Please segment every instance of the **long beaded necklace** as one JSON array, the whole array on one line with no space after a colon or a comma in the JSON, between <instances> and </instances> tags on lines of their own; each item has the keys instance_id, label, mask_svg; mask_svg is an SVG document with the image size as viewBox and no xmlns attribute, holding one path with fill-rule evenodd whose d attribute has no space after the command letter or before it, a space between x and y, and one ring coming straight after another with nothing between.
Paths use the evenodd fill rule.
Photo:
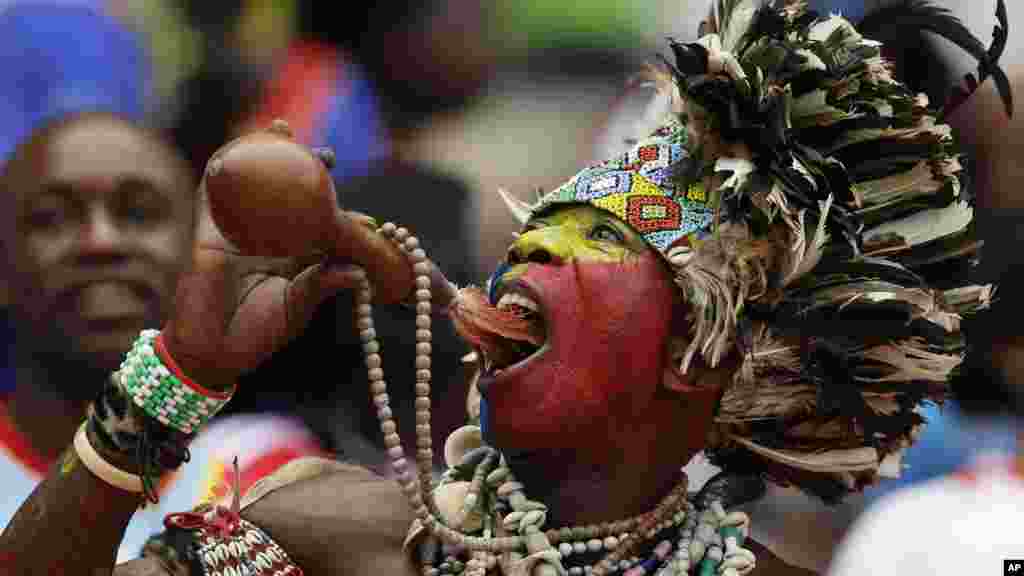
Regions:
<instances>
[{"instance_id":1,"label":"long beaded necklace","mask_svg":"<svg viewBox=\"0 0 1024 576\"><path fill-rule=\"evenodd\" d=\"M414 470L406 457L392 412L372 312L373 288L364 276L355 294L356 325L364 352L370 391L392 470L420 525L429 534L420 547L422 576L460 575L482 576L499 564L505 576L605 576L622 571L625 576L642 576L650 572L662 576L682 576L697 568L700 575L742 576L754 568L754 554L741 547L749 531L749 519L741 512L726 513L719 501L698 512L687 499L685 478L654 510L631 519L592 526L540 530L546 520L546 505L528 499L497 450L483 445L464 454L436 488L442 491L460 477L470 478L461 506L454 514L439 511L433 487L433 454L430 413L432 292L431 265L417 238L389 221L377 229L380 234L398 244L414 267L416 328L415 389L416 452ZM679 530L674 552L671 539L659 540L644 561L631 553L677 526ZM595 564L564 567L562 559L604 552L608 553ZM487 504L476 530L483 534L477 537L460 531L469 518ZM446 549L457 554L468 553L469 559L464 563L453 554L439 554Z\"/></svg>"}]
</instances>

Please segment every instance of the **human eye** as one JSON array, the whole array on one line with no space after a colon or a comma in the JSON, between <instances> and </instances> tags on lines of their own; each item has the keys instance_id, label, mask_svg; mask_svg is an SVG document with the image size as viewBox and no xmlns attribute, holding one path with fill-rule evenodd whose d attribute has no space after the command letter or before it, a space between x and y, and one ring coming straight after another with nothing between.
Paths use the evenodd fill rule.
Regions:
<instances>
[{"instance_id":1,"label":"human eye","mask_svg":"<svg viewBox=\"0 0 1024 576\"><path fill-rule=\"evenodd\" d=\"M624 238L622 233L614 227L605 223L601 223L594 226L591 230L589 235L590 239L605 242L620 244L624 242Z\"/></svg>"},{"instance_id":2,"label":"human eye","mask_svg":"<svg viewBox=\"0 0 1024 576\"><path fill-rule=\"evenodd\" d=\"M29 227L36 230L50 229L58 227L64 223L71 215L68 203L58 196L48 194L44 194L29 205L25 215L25 220Z\"/></svg>"},{"instance_id":3,"label":"human eye","mask_svg":"<svg viewBox=\"0 0 1024 576\"><path fill-rule=\"evenodd\" d=\"M171 210L170 202L161 194L146 183L134 181L122 182L117 209L118 216L122 221L140 225L144 225L159 222L169 217Z\"/></svg>"}]
</instances>

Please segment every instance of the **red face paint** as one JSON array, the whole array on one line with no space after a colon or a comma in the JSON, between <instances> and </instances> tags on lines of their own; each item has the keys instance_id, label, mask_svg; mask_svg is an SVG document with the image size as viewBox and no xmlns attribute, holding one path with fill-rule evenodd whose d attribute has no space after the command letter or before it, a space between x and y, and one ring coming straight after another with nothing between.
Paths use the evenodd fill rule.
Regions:
<instances>
[{"instance_id":1,"label":"red face paint","mask_svg":"<svg viewBox=\"0 0 1024 576\"><path fill-rule=\"evenodd\" d=\"M514 452L573 450L577 457L597 464L609 454L609 448L646 442L651 424L672 416L665 402L654 402L666 365L666 342L671 329L676 289L662 260L652 250L614 263L575 259L554 265L530 264L522 275L504 281L519 282L536 295L544 311L548 334L547 349L522 365L505 370L488 385L486 394L491 432L497 447Z\"/></svg>"}]
</instances>

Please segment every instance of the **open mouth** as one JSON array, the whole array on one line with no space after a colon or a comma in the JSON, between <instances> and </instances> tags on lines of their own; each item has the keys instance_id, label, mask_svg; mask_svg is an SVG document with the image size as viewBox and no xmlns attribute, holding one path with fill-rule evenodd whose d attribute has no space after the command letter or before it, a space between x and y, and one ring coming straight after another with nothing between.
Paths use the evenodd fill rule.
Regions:
<instances>
[{"instance_id":1,"label":"open mouth","mask_svg":"<svg viewBox=\"0 0 1024 576\"><path fill-rule=\"evenodd\" d=\"M484 370L498 372L523 362L539 352L546 342L546 324L538 302L524 291L517 290L517 287L512 287L500 296L495 306L498 311L508 313L527 323L527 329L521 333L515 332L504 335L496 333L489 350L483 350Z\"/></svg>"},{"instance_id":2,"label":"open mouth","mask_svg":"<svg viewBox=\"0 0 1024 576\"><path fill-rule=\"evenodd\" d=\"M497 302L492 304L483 292L474 288L463 289L451 314L457 332L480 353L484 374L497 375L510 368L519 366L539 355L547 346L547 322L539 299L526 287L516 282L501 288L496 295Z\"/></svg>"}]
</instances>

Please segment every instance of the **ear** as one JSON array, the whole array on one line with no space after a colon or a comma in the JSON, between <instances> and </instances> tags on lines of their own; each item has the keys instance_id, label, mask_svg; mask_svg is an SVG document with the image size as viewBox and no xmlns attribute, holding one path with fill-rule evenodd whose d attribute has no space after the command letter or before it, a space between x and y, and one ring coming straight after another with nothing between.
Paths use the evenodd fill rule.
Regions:
<instances>
[{"instance_id":1,"label":"ear","mask_svg":"<svg viewBox=\"0 0 1024 576\"><path fill-rule=\"evenodd\" d=\"M682 370L682 360L691 342L689 335L691 329L690 308L680 298L675 307L672 326L674 334L687 334L687 336L674 336L669 339L666 346L662 383L665 388L673 392L685 395L690 401L700 401L706 399L716 402L727 387L733 380L741 366L742 358L737 349L723 357L719 365L713 368L706 363L700 353L694 355L685 374Z\"/></svg>"},{"instance_id":2,"label":"ear","mask_svg":"<svg viewBox=\"0 0 1024 576\"><path fill-rule=\"evenodd\" d=\"M737 354L731 354L722 361L719 366L712 368L707 365L699 353L695 355L685 373L681 370L681 359L687 347L688 340L676 338L670 342L663 373L663 384L665 388L676 392L688 394L709 391L721 392L731 381L740 365L736 360Z\"/></svg>"}]
</instances>

